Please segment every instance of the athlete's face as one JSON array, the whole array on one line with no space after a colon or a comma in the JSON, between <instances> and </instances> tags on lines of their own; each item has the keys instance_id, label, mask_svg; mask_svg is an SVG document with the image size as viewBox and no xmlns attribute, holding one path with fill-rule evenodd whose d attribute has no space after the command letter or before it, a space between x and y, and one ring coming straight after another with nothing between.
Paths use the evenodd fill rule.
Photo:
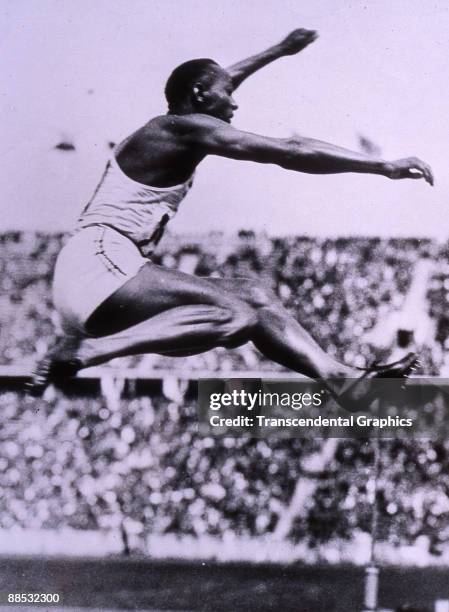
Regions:
<instances>
[{"instance_id":1,"label":"athlete's face","mask_svg":"<svg viewBox=\"0 0 449 612\"><path fill-rule=\"evenodd\" d=\"M233 88L231 79L226 71L222 69L217 69L211 84L207 86L203 92L202 108L202 112L223 120L230 123L233 116L234 112L238 107L233 97Z\"/></svg>"}]
</instances>

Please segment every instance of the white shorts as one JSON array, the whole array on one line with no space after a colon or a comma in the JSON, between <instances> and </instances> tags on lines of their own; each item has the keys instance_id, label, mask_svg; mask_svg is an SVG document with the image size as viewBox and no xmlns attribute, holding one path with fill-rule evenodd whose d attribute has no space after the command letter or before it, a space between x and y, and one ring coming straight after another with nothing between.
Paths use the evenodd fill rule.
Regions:
<instances>
[{"instance_id":1,"label":"white shorts","mask_svg":"<svg viewBox=\"0 0 449 612\"><path fill-rule=\"evenodd\" d=\"M112 228L100 225L93 225L80 230L71 237L58 256L55 268L53 283L53 302L62 319L61 324L66 331L85 332L84 325L96 308L137 273L144 264L150 262L140 252L133 242Z\"/></svg>"}]
</instances>

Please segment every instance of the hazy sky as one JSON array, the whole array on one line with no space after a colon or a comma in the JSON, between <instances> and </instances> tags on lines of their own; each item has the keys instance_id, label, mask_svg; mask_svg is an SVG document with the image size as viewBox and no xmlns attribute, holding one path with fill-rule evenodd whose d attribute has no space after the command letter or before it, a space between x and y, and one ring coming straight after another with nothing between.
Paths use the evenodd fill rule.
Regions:
<instances>
[{"instance_id":1,"label":"hazy sky","mask_svg":"<svg viewBox=\"0 0 449 612\"><path fill-rule=\"evenodd\" d=\"M226 66L277 42L294 27L317 28L321 38L301 54L277 61L244 83L235 95L240 107L233 123L239 128L284 138L295 132L357 149L359 133L380 144L385 159L417 154L433 166L437 185L432 189L422 181L393 182L378 176L343 175L322 177L299 174L272 167L209 157L198 169L195 185L170 228L177 231L234 230L243 227L266 231L270 234L349 234L449 236L449 177L447 155L449 140L449 0L208 0L0 0L1 15L0 48L4 67L1 85L2 139L1 185L3 205L0 228L70 229L96 185L109 153L107 141L119 140L154 115L165 112L163 85L169 73L178 63L194 57L211 57ZM77 151L64 153L53 148L62 139L72 139Z\"/></svg>"}]
</instances>

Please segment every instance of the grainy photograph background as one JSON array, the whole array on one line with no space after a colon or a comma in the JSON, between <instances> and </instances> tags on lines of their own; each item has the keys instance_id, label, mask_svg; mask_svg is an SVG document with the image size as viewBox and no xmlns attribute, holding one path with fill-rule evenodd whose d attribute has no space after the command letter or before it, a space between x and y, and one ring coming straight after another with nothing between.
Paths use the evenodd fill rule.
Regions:
<instances>
[{"instance_id":1,"label":"grainy photograph background","mask_svg":"<svg viewBox=\"0 0 449 612\"><path fill-rule=\"evenodd\" d=\"M0 466L0 590L5 604L8 592L59 592L63 605L74 609L291 610L302 612L363 609L363 567L372 560L373 512L376 516L376 559L380 569L379 609L447 610L449 543L449 446L446 440L382 441L378 449L370 442L203 437L196 430L196 381L199 376L281 372L250 345L177 360L150 355L116 361L60 389L50 388L42 400L25 396L22 386L36 359L50 346L58 322L52 305L50 286L55 258L98 181L114 144L166 108L162 88L175 65L194 57L210 57L226 66L276 43L295 27L315 28L321 37L299 55L281 59L250 78L235 94L239 106L233 124L242 129L273 136L305 135L393 159L415 154L431 164L437 181L433 190L423 181L394 182L368 175L317 176L287 172L279 168L210 157L197 170L195 184L154 255L157 263L198 275L241 276L261 279L331 355L362 368L372 359L392 359L411 349L419 352L424 376L448 376L449 321L448 176L448 2L291 2L101 1L1 0L2 97L0 373L1 387Z\"/></svg>"}]
</instances>

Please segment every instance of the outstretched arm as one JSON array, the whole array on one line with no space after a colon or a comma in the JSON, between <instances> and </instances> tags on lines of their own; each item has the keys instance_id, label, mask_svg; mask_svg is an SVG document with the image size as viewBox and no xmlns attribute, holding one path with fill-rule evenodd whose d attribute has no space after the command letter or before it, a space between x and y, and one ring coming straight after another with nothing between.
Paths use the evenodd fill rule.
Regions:
<instances>
[{"instance_id":1,"label":"outstretched arm","mask_svg":"<svg viewBox=\"0 0 449 612\"><path fill-rule=\"evenodd\" d=\"M298 138L290 139L293 145L305 150L304 161L308 167L300 171L319 174L353 172L379 174L391 179L401 179L405 178L416 179L424 178L433 187L434 181L431 167L415 156L392 161L387 161L372 155L356 152L325 142L309 138Z\"/></svg>"},{"instance_id":2,"label":"outstretched arm","mask_svg":"<svg viewBox=\"0 0 449 612\"><path fill-rule=\"evenodd\" d=\"M184 134L183 138L203 154L212 154L240 160L246 160L261 163L272 163L289 170L314 174L333 174L350 172L376 174L382 175L391 179L424 179L433 186L433 176L430 166L416 157L412 157L394 161L386 161L377 157L353 151L321 141L303 137L295 137L287 139L271 138L237 130L225 122L206 115L197 114L185 119Z\"/></svg>"},{"instance_id":3,"label":"outstretched arm","mask_svg":"<svg viewBox=\"0 0 449 612\"><path fill-rule=\"evenodd\" d=\"M245 79L258 70L281 57L296 54L314 41L318 36L317 31L302 29L298 29L293 31L283 40L279 44L275 45L260 53L239 62L231 66L226 69L231 77L234 89L236 89Z\"/></svg>"}]
</instances>

